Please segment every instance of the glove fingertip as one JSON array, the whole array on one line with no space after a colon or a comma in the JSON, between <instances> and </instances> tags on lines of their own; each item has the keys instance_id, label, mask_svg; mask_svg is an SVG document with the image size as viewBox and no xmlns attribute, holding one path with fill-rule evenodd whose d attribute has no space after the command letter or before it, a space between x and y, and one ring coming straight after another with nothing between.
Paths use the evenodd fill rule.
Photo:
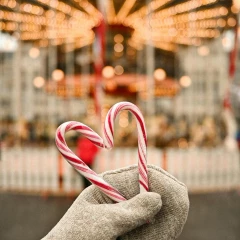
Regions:
<instances>
[{"instance_id":1,"label":"glove fingertip","mask_svg":"<svg viewBox=\"0 0 240 240\"><path fill-rule=\"evenodd\" d=\"M147 193L142 193L136 196L136 198L138 198L139 203L139 207L140 207L146 210L152 216L153 216L158 212L159 212L162 206L162 202L161 197L158 193L150 192L145 192Z\"/></svg>"}]
</instances>

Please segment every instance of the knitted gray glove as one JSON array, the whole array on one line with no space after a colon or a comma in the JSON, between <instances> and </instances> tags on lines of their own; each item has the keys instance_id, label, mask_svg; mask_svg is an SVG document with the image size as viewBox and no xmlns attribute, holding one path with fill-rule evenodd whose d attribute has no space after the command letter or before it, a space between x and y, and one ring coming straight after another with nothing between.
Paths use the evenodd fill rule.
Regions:
<instances>
[{"instance_id":1,"label":"knitted gray glove","mask_svg":"<svg viewBox=\"0 0 240 240\"><path fill-rule=\"evenodd\" d=\"M60 221L43 240L114 240L120 235L119 239L140 240L169 240L176 239L180 234L187 218L189 206L188 196L186 187L166 172L157 167L148 165L148 172L150 191L156 193L147 193L139 194L138 173L137 165L113 171L106 172L102 174L103 178L122 193L124 197L131 200L115 204L95 186L91 186L83 191Z\"/></svg>"}]
</instances>

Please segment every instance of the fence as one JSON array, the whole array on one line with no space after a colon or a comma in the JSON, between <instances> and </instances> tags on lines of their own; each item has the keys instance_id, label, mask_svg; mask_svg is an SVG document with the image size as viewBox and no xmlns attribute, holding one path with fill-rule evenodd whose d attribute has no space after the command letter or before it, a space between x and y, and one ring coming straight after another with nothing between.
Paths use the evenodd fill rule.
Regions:
<instances>
[{"instance_id":1,"label":"fence","mask_svg":"<svg viewBox=\"0 0 240 240\"><path fill-rule=\"evenodd\" d=\"M1 154L0 169L0 189L4 190L38 192L47 192L55 194L64 194L77 193L82 190L82 185L81 176L64 160L60 156L56 148L13 148L11 149L3 149ZM239 155L238 151L229 151L220 148L208 149L191 149L187 150L175 149L169 149L164 152L155 148L148 148L148 163L164 168L166 170L188 186L189 191L204 191L224 189L237 189L240 185L240 172ZM137 149L131 148L116 148L110 151L102 150L95 162L94 169L98 173L109 170L123 167L137 163Z\"/></svg>"}]
</instances>

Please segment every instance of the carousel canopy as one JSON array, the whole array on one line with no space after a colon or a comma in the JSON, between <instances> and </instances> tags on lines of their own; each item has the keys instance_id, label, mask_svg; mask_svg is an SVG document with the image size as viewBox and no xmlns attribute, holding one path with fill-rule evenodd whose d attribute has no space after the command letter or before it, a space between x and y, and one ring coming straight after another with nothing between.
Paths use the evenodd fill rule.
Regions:
<instances>
[{"instance_id":1,"label":"carousel canopy","mask_svg":"<svg viewBox=\"0 0 240 240\"><path fill-rule=\"evenodd\" d=\"M128 44L134 48L139 49L145 44L150 44L158 48L169 51L175 51L178 45L200 45L204 39L211 39L219 37L222 31L227 28L233 28L236 24L236 17L237 9L232 6L232 0L227 1L219 0L156 0L152 1L122 0L91 1L81 0L68 0L63 1L57 0L0 0L0 31L6 32L23 41L31 41L42 47L50 45L59 45L70 42L75 49L92 43L95 36L95 29L103 23L110 27L120 27L127 30Z\"/></svg>"}]
</instances>

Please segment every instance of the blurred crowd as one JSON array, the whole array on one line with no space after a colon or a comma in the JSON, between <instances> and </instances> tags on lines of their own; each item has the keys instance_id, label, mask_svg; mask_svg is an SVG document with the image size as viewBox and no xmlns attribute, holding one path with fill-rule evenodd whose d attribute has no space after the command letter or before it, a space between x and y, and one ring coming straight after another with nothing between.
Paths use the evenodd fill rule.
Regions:
<instances>
[{"instance_id":1,"label":"blurred crowd","mask_svg":"<svg viewBox=\"0 0 240 240\"><path fill-rule=\"evenodd\" d=\"M0 123L0 131L1 145L8 147L12 147L16 145L27 145L46 146L54 139L56 128L57 130L57 125L53 124L49 124L48 122L40 121L37 120L33 121L19 120L21 121L16 122L10 119L6 119L8 120L1 120Z\"/></svg>"},{"instance_id":2,"label":"blurred crowd","mask_svg":"<svg viewBox=\"0 0 240 240\"><path fill-rule=\"evenodd\" d=\"M190 120L183 116L178 118L174 118L173 116L165 114L161 114L150 121L146 122L147 128L148 141L148 145L153 146L160 148L174 147L177 148L200 147L215 147L223 144L227 134L226 125L222 117L216 116L204 116L196 119ZM129 129L121 129L119 135L122 137L117 140L115 145L124 146L137 146L137 136L136 131Z\"/></svg>"},{"instance_id":3,"label":"blurred crowd","mask_svg":"<svg viewBox=\"0 0 240 240\"><path fill-rule=\"evenodd\" d=\"M158 117L158 133L156 137L156 146L163 148L164 147L177 147L181 148L194 147L214 147L223 143L227 133L226 130L226 125L223 119L216 116L215 117L209 116L204 116L197 119L192 120L188 120L183 116L176 119L170 116L168 118L165 114Z\"/></svg>"},{"instance_id":4,"label":"blurred crowd","mask_svg":"<svg viewBox=\"0 0 240 240\"><path fill-rule=\"evenodd\" d=\"M153 124L146 123L147 127L148 139L149 145L155 146L160 148L173 147L181 148L196 147L214 147L222 144L226 136L226 125L223 119L218 116L213 117L211 116L204 116L198 119L190 120L183 116L175 119L172 115L162 114L155 117L152 121ZM51 123L36 120L34 121L26 121L22 120L17 123L9 119L0 121L0 129L1 145L4 146L11 147L17 145L27 145L46 146L53 145L54 142L55 132L57 128L60 124L49 124ZM125 128L119 128L115 133L115 146L123 146L128 147L137 146L136 124L133 120L133 124L129 124L129 126ZM73 133L68 136L69 145L76 146L77 133Z\"/></svg>"}]
</instances>

